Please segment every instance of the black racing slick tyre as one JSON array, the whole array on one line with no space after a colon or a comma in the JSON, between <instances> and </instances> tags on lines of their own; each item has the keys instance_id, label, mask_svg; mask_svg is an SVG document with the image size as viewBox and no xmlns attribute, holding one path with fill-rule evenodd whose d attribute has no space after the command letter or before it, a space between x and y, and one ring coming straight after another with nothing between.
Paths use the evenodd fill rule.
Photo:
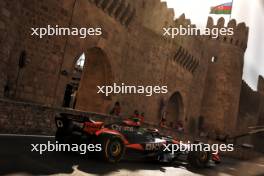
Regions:
<instances>
[{"instance_id":1,"label":"black racing slick tyre","mask_svg":"<svg viewBox=\"0 0 264 176\"><path fill-rule=\"evenodd\" d=\"M60 143L65 143L66 142L65 139L65 133L61 130L57 130L55 136L55 141L58 141Z\"/></svg>"},{"instance_id":2,"label":"black racing slick tyre","mask_svg":"<svg viewBox=\"0 0 264 176\"><path fill-rule=\"evenodd\" d=\"M63 144L69 144L73 143L72 138L72 137L63 130L57 130L55 136L55 141L58 141L58 143Z\"/></svg>"},{"instance_id":3,"label":"black racing slick tyre","mask_svg":"<svg viewBox=\"0 0 264 176\"><path fill-rule=\"evenodd\" d=\"M100 142L102 146L101 157L104 160L110 163L116 163L120 161L123 157L125 152L125 146L121 138L116 136L112 136L108 135L110 136L104 136L100 137Z\"/></svg>"},{"instance_id":4,"label":"black racing slick tyre","mask_svg":"<svg viewBox=\"0 0 264 176\"><path fill-rule=\"evenodd\" d=\"M188 160L189 165L194 168L203 168L207 166L210 159L210 153L205 151L193 151L189 153L187 158Z\"/></svg>"}]
</instances>

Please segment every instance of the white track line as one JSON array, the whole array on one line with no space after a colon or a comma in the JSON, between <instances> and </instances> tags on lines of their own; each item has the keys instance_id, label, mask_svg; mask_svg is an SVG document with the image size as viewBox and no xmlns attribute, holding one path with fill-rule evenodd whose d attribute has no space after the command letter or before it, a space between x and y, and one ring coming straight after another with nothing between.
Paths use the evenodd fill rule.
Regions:
<instances>
[{"instance_id":1,"label":"white track line","mask_svg":"<svg viewBox=\"0 0 264 176\"><path fill-rule=\"evenodd\" d=\"M0 134L0 136L4 136L17 137L30 137L45 138L54 138L54 136L42 135L33 135L19 134Z\"/></svg>"}]
</instances>

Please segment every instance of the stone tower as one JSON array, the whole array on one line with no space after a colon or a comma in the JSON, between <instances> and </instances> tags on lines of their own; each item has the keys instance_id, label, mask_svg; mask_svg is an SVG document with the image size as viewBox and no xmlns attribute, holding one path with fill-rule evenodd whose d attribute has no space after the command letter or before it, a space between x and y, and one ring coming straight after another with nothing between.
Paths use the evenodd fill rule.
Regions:
<instances>
[{"instance_id":1,"label":"stone tower","mask_svg":"<svg viewBox=\"0 0 264 176\"><path fill-rule=\"evenodd\" d=\"M205 125L210 131L214 131L218 133L225 134L230 134L235 130L236 126L241 86L243 69L244 59L244 53L247 47L248 31L248 27L246 27L245 23L241 23L237 25L235 19L228 22L226 27L224 18L220 18L215 26L212 18L208 17L207 27L211 29L214 28L233 28L234 34L230 35L220 36L216 38L208 37L204 39L205 47L204 51L206 54L209 62L204 96L202 108L202 115L205 119Z\"/></svg>"},{"instance_id":2,"label":"stone tower","mask_svg":"<svg viewBox=\"0 0 264 176\"><path fill-rule=\"evenodd\" d=\"M259 93L264 94L264 78L261 76L259 76L258 79L258 84L257 89Z\"/></svg>"},{"instance_id":3,"label":"stone tower","mask_svg":"<svg viewBox=\"0 0 264 176\"><path fill-rule=\"evenodd\" d=\"M264 78L261 76L259 76L258 80L258 84L257 91L259 95L260 99L259 111L258 118L258 125L264 125Z\"/></svg>"}]
</instances>

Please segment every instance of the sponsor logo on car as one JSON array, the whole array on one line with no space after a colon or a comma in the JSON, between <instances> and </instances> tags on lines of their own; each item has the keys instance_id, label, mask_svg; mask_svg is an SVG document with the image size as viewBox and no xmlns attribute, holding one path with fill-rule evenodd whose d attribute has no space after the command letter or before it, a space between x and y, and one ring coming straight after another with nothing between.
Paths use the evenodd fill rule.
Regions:
<instances>
[{"instance_id":1,"label":"sponsor logo on car","mask_svg":"<svg viewBox=\"0 0 264 176\"><path fill-rule=\"evenodd\" d=\"M163 143L149 143L145 145L145 150L151 151L154 150L158 150L162 148L163 147Z\"/></svg>"},{"instance_id":2,"label":"sponsor logo on car","mask_svg":"<svg viewBox=\"0 0 264 176\"><path fill-rule=\"evenodd\" d=\"M122 132L123 131L134 132L134 128L129 126L121 126L116 124L112 124L114 125L111 125L111 127L114 131L115 130Z\"/></svg>"}]
</instances>

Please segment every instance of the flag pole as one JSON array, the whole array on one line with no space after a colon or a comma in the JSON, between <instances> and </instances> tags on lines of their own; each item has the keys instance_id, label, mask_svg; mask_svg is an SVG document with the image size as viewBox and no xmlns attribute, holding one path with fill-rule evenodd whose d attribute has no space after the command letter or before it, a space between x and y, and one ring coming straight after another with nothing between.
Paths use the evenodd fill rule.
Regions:
<instances>
[{"instance_id":1,"label":"flag pole","mask_svg":"<svg viewBox=\"0 0 264 176\"><path fill-rule=\"evenodd\" d=\"M229 22L231 19L233 8L233 1L235 0L232 0L231 5L231 10L229 18Z\"/></svg>"}]
</instances>

